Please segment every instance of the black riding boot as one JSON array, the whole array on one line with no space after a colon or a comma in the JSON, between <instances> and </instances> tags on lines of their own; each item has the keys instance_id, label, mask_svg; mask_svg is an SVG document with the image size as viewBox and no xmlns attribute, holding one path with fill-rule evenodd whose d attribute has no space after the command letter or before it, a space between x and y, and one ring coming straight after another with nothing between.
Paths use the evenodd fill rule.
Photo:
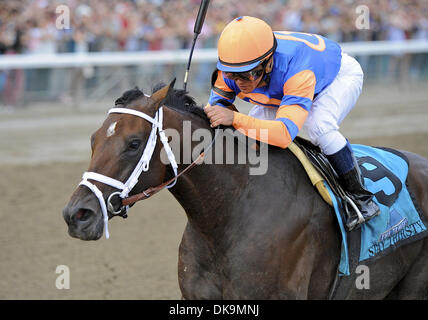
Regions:
<instances>
[{"instance_id":1,"label":"black riding boot","mask_svg":"<svg viewBox=\"0 0 428 320\"><path fill-rule=\"evenodd\" d=\"M349 195L363 216L365 221L367 221L376 216L381 212L378 206L373 200L373 194L365 189L363 185L362 179L357 161L353 153L351 145L347 142L345 146L337 152L326 156L332 165L339 177L339 181L342 187ZM350 208L346 223L348 230L351 230L358 226L359 226L357 213L351 208Z\"/></svg>"},{"instance_id":2,"label":"black riding boot","mask_svg":"<svg viewBox=\"0 0 428 320\"><path fill-rule=\"evenodd\" d=\"M366 222L376 216L380 214L380 210L377 204L373 200L373 194L365 189L362 183L362 179L357 165L348 172L339 176L339 181L341 185L350 195L350 197L354 202L360 211ZM354 210L351 210L351 213L347 220L346 224L349 230L353 230L354 228L358 226L358 217Z\"/></svg>"}]
</instances>

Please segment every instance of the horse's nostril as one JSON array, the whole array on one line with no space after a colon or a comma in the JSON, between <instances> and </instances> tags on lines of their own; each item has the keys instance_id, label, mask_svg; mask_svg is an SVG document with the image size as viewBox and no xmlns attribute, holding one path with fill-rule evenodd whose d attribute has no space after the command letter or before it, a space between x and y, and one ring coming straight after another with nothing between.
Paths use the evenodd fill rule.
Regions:
<instances>
[{"instance_id":1,"label":"horse's nostril","mask_svg":"<svg viewBox=\"0 0 428 320\"><path fill-rule=\"evenodd\" d=\"M79 209L76 213L74 217L76 220L83 221L87 221L91 216L93 212L91 210L85 209Z\"/></svg>"}]
</instances>

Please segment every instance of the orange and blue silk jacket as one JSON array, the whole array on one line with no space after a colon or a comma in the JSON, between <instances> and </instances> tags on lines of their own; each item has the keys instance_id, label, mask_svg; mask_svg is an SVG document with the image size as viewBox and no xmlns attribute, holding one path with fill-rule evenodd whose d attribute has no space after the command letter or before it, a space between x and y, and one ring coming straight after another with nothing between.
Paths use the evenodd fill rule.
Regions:
<instances>
[{"instance_id":1,"label":"orange and blue silk jacket","mask_svg":"<svg viewBox=\"0 0 428 320\"><path fill-rule=\"evenodd\" d=\"M227 78L218 70L213 85L208 103L211 105L220 104L215 102L223 98L233 103L236 96L247 102L264 107L277 109L275 120L262 120L238 112L234 112L233 126L242 133L254 139L283 148L287 147L294 139L303 125L311 108L314 97L332 83L339 71L341 64L341 48L337 43L319 35L284 31L274 32L277 43L277 47L273 55L273 68L269 75L269 81L264 86L258 87L250 93L245 94L241 92L235 81ZM261 134L263 128L266 134Z\"/></svg>"}]
</instances>

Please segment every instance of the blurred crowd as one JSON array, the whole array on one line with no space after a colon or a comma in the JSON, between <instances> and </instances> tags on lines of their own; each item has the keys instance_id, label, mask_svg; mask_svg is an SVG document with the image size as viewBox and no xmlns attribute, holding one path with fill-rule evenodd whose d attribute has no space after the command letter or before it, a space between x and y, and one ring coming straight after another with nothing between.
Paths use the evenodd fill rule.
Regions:
<instances>
[{"instance_id":1,"label":"blurred crowd","mask_svg":"<svg viewBox=\"0 0 428 320\"><path fill-rule=\"evenodd\" d=\"M180 49L189 49L193 36L193 29L201 0L6 0L0 0L0 54L120 51L138 51ZM383 40L428 39L428 0L211 0L203 28L196 47L215 48L219 36L226 24L234 18L243 15L259 17L271 25L273 30L287 30L320 34L338 42ZM84 70L75 69L65 74L60 69L14 70L0 71L0 105L17 105L24 100L32 101L36 98L28 93L39 92L43 98L51 96L55 99L60 95L67 97L84 95L83 90L90 91L113 75L121 76L117 70L110 71L105 67ZM372 70L377 76L391 72L401 80L413 72L419 75L428 73L422 66L427 65L427 54L415 55L394 55L384 58L363 56L360 60L364 70ZM193 67L192 72L197 87L209 85L209 75L214 67L206 62ZM144 76L152 80L172 73L177 76L183 68L176 66L163 65L144 70ZM124 79L134 78L129 83L141 80L140 67L120 69ZM389 71L379 70L385 66Z\"/></svg>"},{"instance_id":2,"label":"blurred crowd","mask_svg":"<svg viewBox=\"0 0 428 320\"><path fill-rule=\"evenodd\" d=\"M200 0L16 0L0 2L0 51L38 53L96 51L122 51L155 50L187 48L192 38L194 21L199 8ZM215 47L219 35L226 23L240 15L250 15L258 17L268 22L274 30L285 30L300 31L321 34L339 42L366 40L397 40L413 38L428 38L428 6L426 0L347 0L343 1L325 0L212 0L198 45L204 47ZM363 4L369 8L369 30L359 29L355 25L359 14L356 8ZM63 11L56 11L62 5L69 7L70 29L58 29L57 24Z\"/></svg>"}]
</instances>

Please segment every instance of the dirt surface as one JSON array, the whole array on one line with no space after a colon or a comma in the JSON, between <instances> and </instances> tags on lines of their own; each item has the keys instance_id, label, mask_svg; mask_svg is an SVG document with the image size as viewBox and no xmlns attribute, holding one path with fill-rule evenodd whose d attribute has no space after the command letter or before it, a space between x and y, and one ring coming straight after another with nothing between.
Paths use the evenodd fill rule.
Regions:
<instances>
[{"instance_id":1,"label":"dirt surface","mask_svg":"<svg viewBox=\"0 0 428 320\"><path fill-rule=\"evenodd\" d=\"M0 299L180 299L177 277L177 267L178 248L186 221L184 211L166 190L149 200L134 206L127 220L116 218L109 222L110 240L103 238L95 242L85 242L69 237L61 212L78 183L89 162L89 136L101 124L112 101L84 106L78 112L61 105L47 106L37 106L21 110L0 110L0 197L1 201L0 220ZM355 108L342 124L341 131L354 143L384 146L412 151L428 157L428 84L421 83L410 88L368 86ZM69 266L70 273L70 289L56 289L56 268L61 265ZM239 109L245 111L250 106L237 104Z\"/></svg>"}]
</instances>

